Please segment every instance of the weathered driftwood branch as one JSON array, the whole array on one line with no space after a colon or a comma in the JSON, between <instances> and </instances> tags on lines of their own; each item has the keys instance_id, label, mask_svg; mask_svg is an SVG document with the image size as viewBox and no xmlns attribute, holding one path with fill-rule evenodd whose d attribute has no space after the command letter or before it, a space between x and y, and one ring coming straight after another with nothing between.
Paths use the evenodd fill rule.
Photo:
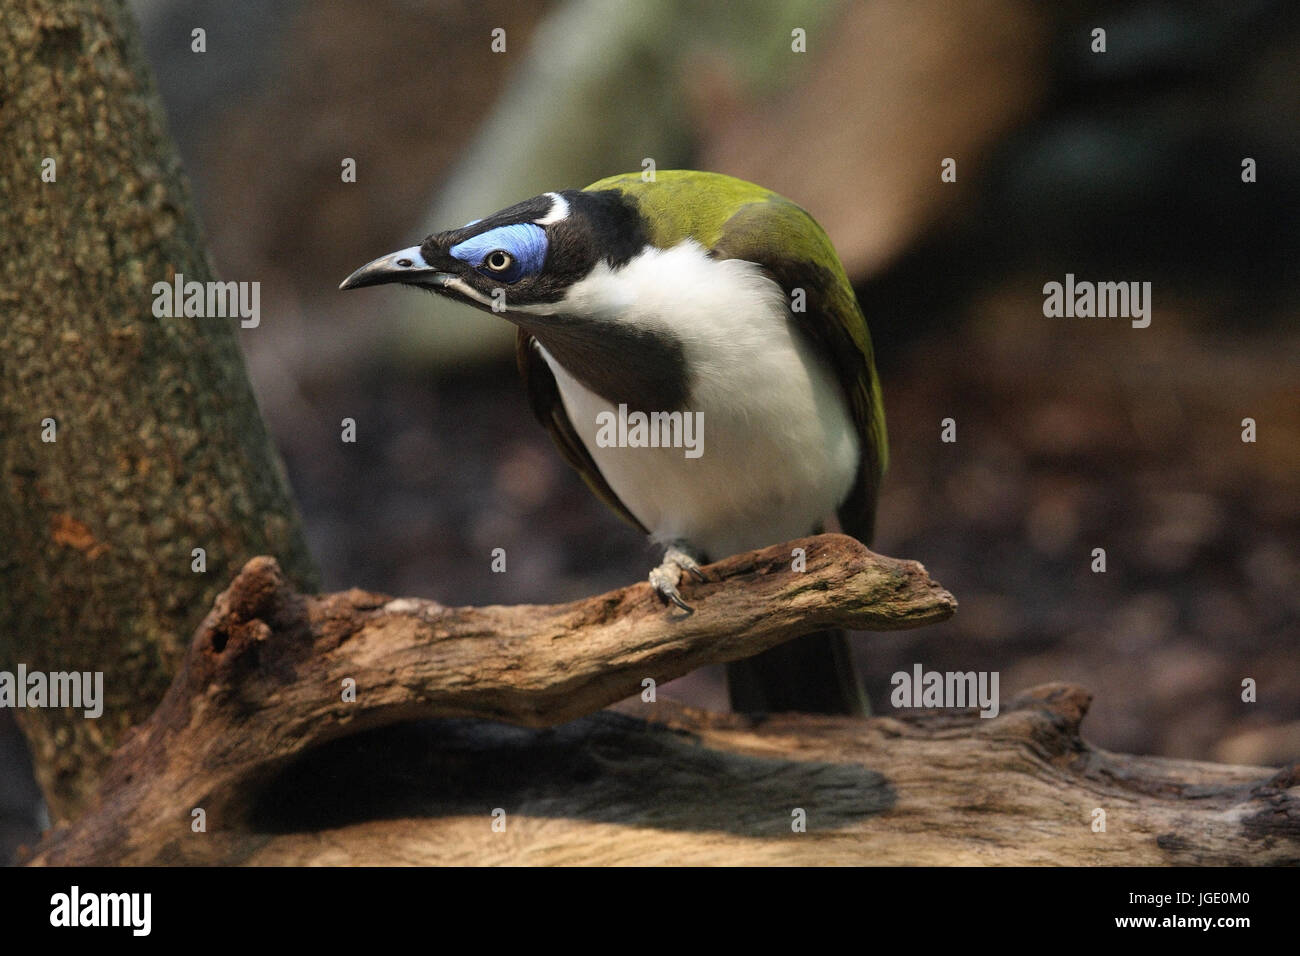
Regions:
<instances>
[{"instance_id":1,"label":"weathered driftwood branch","mask_svg":"<svg viewBox=\"0 0 1300 956\"><path fill-rule=\"evenodd\" d=\"M706 569L710 582L691 585L695 614L666 609L644 583L566 605L450 608L425 600L390 598L357 590L316 597L297 595L271 558L252 559L220 598L197 632L179 674L156 712L130 735L112 759L95 809L72 826L51 833L37 853L43 863L150 862L180 851L193 809L202 809L213 830L247 827L250 794L292 759L321 744L363 730L426 717L477 717L530 726L558 725L640 692L645 677L664 682L704 665L744 658L800 634L828 626L881 630L920 626L950 617L956 602L915 563L874 555L850 537L825 535L726 559ZM794 547L806 550L806 569L792 570Z\"/></svg>"},{"instance_id":2,"label":"weathered driftwood branch","mask_svg":"<svg viewBox=\"0 0 1300 956\"><path fill-rule=\"evenodd\" d=\"M828 535L729 559L708 569L712 583L693 587L694 616L663 609L644 584L563 606L457 608L354 591L311 598L294 593L269 558L249 562L198 630L178 678L160 708L116 752L94 811L46 837L34 861L57 864L114 863L948 864L1279 864L1300 862L1300 766L1281 771L1112 754L1089 747L1078 734L1090 695L1062 683L1030 690L989 720L970 712L908 713L865 720L786 714L759 721L639 701L642 679L664 681L701 665L751 654L813 627L891 629L941 620L955 602L915 564L873 555L851 539ZM807 572L791 572L788 555L795 544L807 547ZM341 692L346 678L356 681L356 702L343 703ZM195 809L205 811L205 833L191 827ZM595 709L630 696L615 711ZM807 832L791 829L802 812Z\"/></svg>"}]
</instances>

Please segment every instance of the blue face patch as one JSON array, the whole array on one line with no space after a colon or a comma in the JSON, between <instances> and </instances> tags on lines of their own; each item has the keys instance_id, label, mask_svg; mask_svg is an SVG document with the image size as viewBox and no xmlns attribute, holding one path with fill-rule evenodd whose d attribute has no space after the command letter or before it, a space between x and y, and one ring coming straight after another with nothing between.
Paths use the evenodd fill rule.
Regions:
<instances>
[{"instance_id":1,"label":"blue face patch","mask_svg":"<svg viewBox=\"0 0 1300 956\"><path fill-rule=\"evenodd\" d=\"M548 242L544 228L531 223L520 223L494 228L449 248L450 255L467 263L485 276L509 283L540 272L547 254ZM504 268L497 268L497 263L504 263Z\"/></svg>"}]
</instances>

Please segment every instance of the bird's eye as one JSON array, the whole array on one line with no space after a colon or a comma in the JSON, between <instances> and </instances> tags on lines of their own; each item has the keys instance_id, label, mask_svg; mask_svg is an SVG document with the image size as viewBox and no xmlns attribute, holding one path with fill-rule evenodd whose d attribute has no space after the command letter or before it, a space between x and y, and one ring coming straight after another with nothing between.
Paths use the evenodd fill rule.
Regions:
<instances>
[{"instance_id":1,"label":"bird's eye","mask_svg":"<svg viewBox=\"0 0 1300 956\"><path fill-rule=\"evenodd\" d=\"M513 262L512 257L507 253L501 250L497 250L490 253L484 261L485 266L490 270L496 272L503 272L509 269Z\"/></svg>"}]
</instances>

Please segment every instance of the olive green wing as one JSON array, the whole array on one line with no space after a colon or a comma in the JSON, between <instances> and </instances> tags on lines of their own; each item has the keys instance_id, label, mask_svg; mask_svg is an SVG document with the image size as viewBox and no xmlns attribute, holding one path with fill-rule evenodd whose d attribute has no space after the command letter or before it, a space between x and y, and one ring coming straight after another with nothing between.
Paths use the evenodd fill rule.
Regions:
<instances>
[{"instance_id":1,"label":"olive green wing","mask_svg":"<svg viewBox=\"0 0 1300 956\"><path fill-rule=\"evenodd\" d=\"M574 428L566 412L552 370L539 353L533 336L521 328L516 337L516 360L530 405L539 422L544 426L567 463L576 470L594 494L623 519L643 533L648 533L647 529L634 517L608 485Z\"/></svg>"},{"instance_id":2,"label":"olive green wing","mask_svg":"<svg viewBox=\"0 0 1300 956\"><path fill-rule=\"evenodd\" d=\"M796 308L791 314L796 326L830 362L846 398L860 440L861 456L854 486L837 511L843 530L869 545L873 536L879 485L887 466L888 448L884 408L867 324L837 255L823 231L803 209L775 195L769 201L746 204L729 219L712 251L719 258L737 258L757 263L780 285ZM798 290L802 290L803 311L798 311Z\"/></svg>"},{"instance_id":3,"label":"olive green wing","mask_svg":"<svg viewBox=\"0 0 1300 956\"><path fill-rule=\"evenodd\" d=\"M884 411L868 327L842 265L828 237L812 217L798 205L762 187L719 174L690 171L662 171L649 184L636 174L613 177L597 183L587 189L616 189L635 199L646 220L653 245L667 249L687 238L696 239L716 257L742 259L758 264L780 285L793 305L792 320L819 352L829 360L844 393L860 438L862 454L854 486L837 511L843 530L867 544L872 538L879 485L887 464L888 450ZM800 312L797 290L803 290Z\"/></svg>"}]
</instances>

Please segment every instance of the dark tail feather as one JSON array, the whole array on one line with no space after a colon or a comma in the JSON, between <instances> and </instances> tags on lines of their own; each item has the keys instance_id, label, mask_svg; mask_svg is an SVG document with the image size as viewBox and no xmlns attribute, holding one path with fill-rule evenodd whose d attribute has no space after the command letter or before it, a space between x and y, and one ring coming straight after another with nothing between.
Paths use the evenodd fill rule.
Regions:
<instances>
[{"instance_id":1,"label":"dark tail feather","mask_svg":"<svg viewBox=\"0 0 1300 956\"><path fill-rule=\"evenodd\" d=\"M727 664L727 677L732 710L744 713L797 711L801 712L860 716L870 715L870 705L854 669L847 635L841 630L814 633L791 640L752 657Z\"/></svg>"}]
</instances>

